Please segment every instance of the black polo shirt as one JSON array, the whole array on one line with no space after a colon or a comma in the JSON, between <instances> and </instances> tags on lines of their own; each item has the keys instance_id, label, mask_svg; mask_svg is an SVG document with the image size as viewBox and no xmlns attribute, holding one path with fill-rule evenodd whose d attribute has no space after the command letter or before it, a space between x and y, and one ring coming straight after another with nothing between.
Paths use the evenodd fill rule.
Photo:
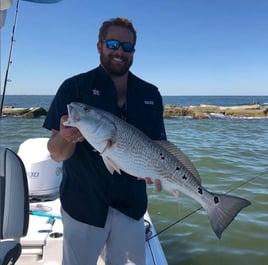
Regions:
<instances>
[{"instance_id":1,"label":"black polo shirt","mask_svg":"<svg viewBox=\"0 0 268 265\"><path fill-rule=\"evenodd\" d=\"M145 180L137 180L137 178L124 173L121 175L115 173L111 175L106 168L100 155L96 152L86 140L81 143L77 143L74 154L67 160L63 161L63 178L60 189L60 197L62 206L67 213L77 220L88 224L100 227L104 227L108 211L109 205L130 217L138 220L142 217L146 210L147 206L147 197ZM127 104L123 109L119 109L117 105L117 96L115 88L112 81L101 66L90 71L77 75L64 81L53 100L43 126L48 129L52 129L59 130L60 120L61 116L67 114L67 105L71 102L82 102L108 111L124 119L141 130L151 138L155 140L165 140L166 136L163 121L163 110L162 99L156 87L142 80L129 72L127 95Z\"/></svg>"}]
</instances>

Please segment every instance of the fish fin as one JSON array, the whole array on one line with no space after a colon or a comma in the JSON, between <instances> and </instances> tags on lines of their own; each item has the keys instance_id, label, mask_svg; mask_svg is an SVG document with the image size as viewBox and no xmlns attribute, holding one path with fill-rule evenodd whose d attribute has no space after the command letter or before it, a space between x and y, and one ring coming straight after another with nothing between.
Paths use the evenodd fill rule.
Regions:
<instances>
[{"instance_id":1,"label":"fish fin","mask_svg":"<svg viewBox=\"0 0 268 265\"><path fill-rule=\"evenodd\" d=\"M100 156L101 155L109 148L113 145L113 142L110 138L108 141L107 139L106 145L103 150L104 151L100 152Z\"/></svg>"},{"instance_id":2,"label":"fish fin","mask_svg":"<svg viewBox=\"0 0 268 265\"><path fill-rule=\"evenodd\" d=\"M170 189L172 190L167 190L168 193L169 191L169 193L177 198L179 197L179 191L176 189Z\"/></svg>"},{"instance_id":3,"label":"fish fin","mask_svg":"<svg viewBox=\"0 0 268 265\"><path fill-rule=\"evenodd\" d=\"M201 178L198 171L197 170L194 165L190 160L188 156L181 151L177 146L172 143L168 141L154 141L158 144L163 148L173 155L179 160L180 160L187 170L189 170L196 179L201 183Z\"/></svg>"},{"instance_id":4,"label":"fish fin","mask_svg":"<svg viewBox=\"0 0 268 265\"><path fill-rule=\"evenodd\" d=\"M112 174L113 174L115 170L118 174L122 174L121 173L119 166L112 160L108 157L106 156L102 156L104 163L108 171Z\"/></svg>"},{"instance_id":5,"label":"fish fin","mask_svg":"<svg viewBox=\"0 0 268 265\"><path fill-rule=\"evenodd\" d=\"M233 220L236 216L243 208L248 206L251 204L248 200L234 196L227 195L213 194L212 194L214 202L209 204L208 203L208 208L204 207L206 211L213 230L219 239L220 239L223 232L226 228Z\"/></svg>"}]
</instances>

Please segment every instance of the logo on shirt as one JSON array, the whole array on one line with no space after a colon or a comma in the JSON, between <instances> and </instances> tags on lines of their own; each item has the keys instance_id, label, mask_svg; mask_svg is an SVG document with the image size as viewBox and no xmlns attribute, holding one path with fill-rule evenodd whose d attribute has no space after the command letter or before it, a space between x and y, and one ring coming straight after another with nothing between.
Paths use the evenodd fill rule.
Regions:
<instances>
[{"instance_id":1,"label":"logo on shirt","mask_svg":"<svg viewBox=\"0 0 268 265\"><path fill-rule=\"evenodd\" d=\"M93 88L95 89L92 89L92 94L95 96L100 96L100 90L97 89L97 88Z\"/></svg>"},{"instance_id":2,"label":"logo on shirt","mask_svg":"<svg viewBox=\"0 0 268 265\"><path fill-rule=\"evenodd\" d=\"M154 101L146 100L144 100L144 104L147 105L154 105Z\"/></svg>"}]
</instances>

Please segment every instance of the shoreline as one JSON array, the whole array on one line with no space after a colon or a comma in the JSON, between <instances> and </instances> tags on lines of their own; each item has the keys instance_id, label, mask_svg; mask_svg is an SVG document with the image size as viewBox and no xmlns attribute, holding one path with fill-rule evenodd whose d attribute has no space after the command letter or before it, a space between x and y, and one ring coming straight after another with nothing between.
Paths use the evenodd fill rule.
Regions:
<instances>
[{"instance_id":1,"label":"shoreline","mask_svg":"<svg viewBox=\"0 0 268 265\"><path fill-rule=\"evenodd\" d=\"M171 118L188 117L196 119L223 118L268 118L268 106L263 107L259 104L246 105L226 106L220 106L212 105L203 104L196 106L190 106L168 105L164 105L164 109L163 118ZM48 110L42 107L18 108L11 106L4 106L3 111L3 116L8 117L34 118L37 118L41 116L46 116Z\"/></svg>"},{"instance_id":2,"label":"shoreline","mask_svg":"<svg viewBox=\"0 0 268 265\"><path fill-rule=\"evenodd\" d=\"M258 104L246 105L227 106L223 106L209 105L202 104L198 106L190 106L186 107L174 105L166 105L164 109L164 115L163 113L164 118L190 117L197 119L220 118L268 118L268 107L262 107Z\"/></svg>"}]
</instances>

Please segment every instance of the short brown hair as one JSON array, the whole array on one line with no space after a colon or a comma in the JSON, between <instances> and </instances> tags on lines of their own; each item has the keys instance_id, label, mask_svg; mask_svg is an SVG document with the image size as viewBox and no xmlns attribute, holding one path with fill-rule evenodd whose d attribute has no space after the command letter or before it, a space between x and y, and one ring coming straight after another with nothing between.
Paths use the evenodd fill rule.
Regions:
<instances>
[{"instance_id":1,"label":"short brown hair","mask_svg":"<svg viewBox=\"0 0 268 265\"><path fill-rule=\"evenodd\" d=\"M118 18L114 18L103 22L102 26L101 26L99 31L99 35L98 37L100 42L106 38L109 27L114 26L119 26L124 27L130 30L131 33L132 31L134 38L134 44L136 44L136 42L137 36L136 31L133 26L131 20L130 22L127 18L119 17Z\"/></svg>"}]
</instances>

